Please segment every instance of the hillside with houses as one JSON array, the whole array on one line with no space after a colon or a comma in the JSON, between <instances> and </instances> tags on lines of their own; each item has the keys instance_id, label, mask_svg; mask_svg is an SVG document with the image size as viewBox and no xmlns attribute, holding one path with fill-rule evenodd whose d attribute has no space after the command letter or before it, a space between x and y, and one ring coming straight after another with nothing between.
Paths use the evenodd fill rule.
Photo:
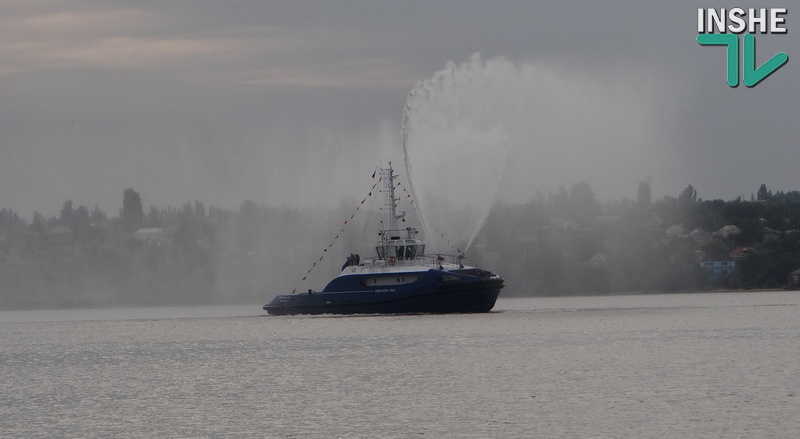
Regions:
<instances>
[{"instance_id":1,"label":"hillside with houses","mask_svg":"<svg viewBox=\"0 0 800 439\"><path fill-rule=\"evenodd\" d=\"M350 216L355 200L343 200L339 208L317 209L262 206L247 200L237 209L206 208L200 200L177 207L144 209L140 195L133 189L124 190L119 216L110 217L96 206L92 209L65 202L58 216L46 218L38 212L29 220L6 208L0 209L0 309L239 303L260 303L278 293L291 291L311 266L322 283L337 273L341 260L352 248L369 248L362 232L364 220L357 217L329 254L320 244L329 242L342 218ZM546 195L538 194L525 204L495 203L481 232L467 253L469 262L500 272L506 279L505 296L533 296L638 293L740 289L800 288L800 192L773 192L764 186L746 200L702 200L691 184L678 195L651 201L649 182L641 182L636 200L598 201L588 184L582 182Z\"/></svg>"},{"instance_id":2,"label":"hillside with houses","mask_svg":"<svg viewBox=\"0 0 800 439\"><path fill-rule=\"evenodd\" d=\"M545 197L540 196L525 205L496 205L482 234L482 242L493 249L507 279L509 293L525 295L602 294L630 292L665 292L722 289L751 289L798 288L800 282L800 191L771 193L763 184L748 200L703 200L697 196L697 190L690 185L676 197L668 196L656 201L651 201L649 182L641 182L637 200L624 200L602 204L595 199L588 185L581 183Z\"/></svg>"}]
</instances>

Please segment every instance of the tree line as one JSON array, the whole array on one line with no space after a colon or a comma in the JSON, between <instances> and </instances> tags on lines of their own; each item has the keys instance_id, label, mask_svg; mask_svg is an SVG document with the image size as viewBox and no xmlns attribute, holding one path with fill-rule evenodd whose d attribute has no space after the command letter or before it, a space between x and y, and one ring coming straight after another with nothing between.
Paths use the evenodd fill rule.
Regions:
<instances>
[{"instance_id":1,"label":"tree line","mask_svg":"<svg viewBox=\"0 0 800 439\"><path fill-rule=\"evenodd\" d=\"M205 205L199 201L175 207L144 209L140 195L133 189L126 189L118 216L110 216L97 207L73 206L72 200L65 202L58 216L46 218L37 211L30 222L9 209L0 209L0 309L240 303L265 302L276 294L289 292L299 277L299 268L330 231L330 221L338 221L340 208L322 211L264 206L248 200L237 209L226 209ZM141 229L158 229L157 239L142 240L136 236Z\"/></svg>"},{"instance_id":2,"label":"tree line","mask_svg":"<svg viewBox=\"0 0 800 439\"><path fill-rule=\"evenodd\" d=\"M0 209L0 309L29 308L246 303L266 302L276 294L319 287L337 273L342 260L354 248L369 252L376 238L366 233L365 219L356 218L341 235L337 226L352 213L355 200L343 200L338 208L278 208L245 201L236 210L207 206L198 201L175 207L144 209L140 194L131 188L124 191L118 215L111 216L99 209L65 202L57 216L47 218L37 211L29 221L8 208ZM475 262L506 277L505 296L516 296L688 291L723 289L787 288L791 271L800 268L800 191L772 192L763 185L747 200L702 200L691 184L677 195L651 201L649 181L640 183L637 200L598 201L588 183L580 183L520 204L496 203L468 256ZM733 260L736 268L722 277L713 277L701 264L703 260ZM144 228L159 232L144 240L136 233ZM730 225L738 233L720 233Z\"/></svg>"}]
</instances>

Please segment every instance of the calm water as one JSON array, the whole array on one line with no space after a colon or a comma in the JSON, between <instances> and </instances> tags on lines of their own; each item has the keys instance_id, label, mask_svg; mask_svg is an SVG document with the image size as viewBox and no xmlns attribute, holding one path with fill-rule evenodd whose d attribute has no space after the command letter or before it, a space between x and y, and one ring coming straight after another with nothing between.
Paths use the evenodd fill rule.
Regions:
<instances>
[{"instance_id":1,"label":"calm water","mask_svg":"<svg viewBox=\"0 0 800 439\"><path fill-rule=\"evenodd\" d=\"M0 313L0 437L159 437L394 438L645 437L800 438L800 292L768 292L525 299L501 299L494 313L478 315L264 317L259 307L178 308Z\"/></svg>"}]
</instances>

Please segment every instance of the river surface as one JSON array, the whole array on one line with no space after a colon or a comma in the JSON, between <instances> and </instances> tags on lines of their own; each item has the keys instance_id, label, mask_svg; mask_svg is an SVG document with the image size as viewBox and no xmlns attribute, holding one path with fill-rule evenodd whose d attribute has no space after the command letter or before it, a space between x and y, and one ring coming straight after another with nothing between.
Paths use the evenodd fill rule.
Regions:
<instances>
[{"instance_id":1,"label":"river surface","mask_svg":"<svg viewBox=\"0 0 800 439\"><path fill-rule=\"evenodd\" d=\"M493 313L470 315L320 316L265 316L259 307L200 307L0 312L0 436L6 438L102 437L169 438L627 438L800 438L800 292L752 292L516 299L500 299Z\"/></svg>"}]
</instances>

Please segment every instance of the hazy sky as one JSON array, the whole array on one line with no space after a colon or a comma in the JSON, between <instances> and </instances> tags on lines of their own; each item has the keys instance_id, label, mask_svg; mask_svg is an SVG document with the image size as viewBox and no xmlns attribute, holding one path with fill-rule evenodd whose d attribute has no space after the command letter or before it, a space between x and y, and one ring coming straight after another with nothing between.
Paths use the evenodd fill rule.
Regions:
<instances>
[{"instance_id":1,"label":"hazy sky","mask_svg":"<svg viewBox=\"0 0 800 439\"><path fill-rule=\"evenodd\" d=\"M342 196L362 197L374 166L390 159L403 164L401 127L407 96L419 81L431 79L451 62L463 69L487 67L496 61L510 67L509 75L491 79L503 90L494 96L523 96L519 99L482 99L487 88L470 95L469 105L493 105L468 117L490 114L499 125L529 143L514 145L499 194L505 199L520 200L587 180L600 198L636 197L638 181L652 177L654 196L676 195L691 182L703 199L748 197L764 182L772 190L800 190L800 11L785 3L696 1L318 1L68 1L7 0L0 3L0 205L29 218L35 209L54 216L67 199L117 215L125 188L136 188L145 204L163 207L196 201L233 208L246 199L273 205L335 205ZM725 75L725 49L697 44L696 12L698 7L788 7L785 35L757 35L757 64L783 50L790 62L754 88L727 86Z\"/></svg>"}]
</instances>

